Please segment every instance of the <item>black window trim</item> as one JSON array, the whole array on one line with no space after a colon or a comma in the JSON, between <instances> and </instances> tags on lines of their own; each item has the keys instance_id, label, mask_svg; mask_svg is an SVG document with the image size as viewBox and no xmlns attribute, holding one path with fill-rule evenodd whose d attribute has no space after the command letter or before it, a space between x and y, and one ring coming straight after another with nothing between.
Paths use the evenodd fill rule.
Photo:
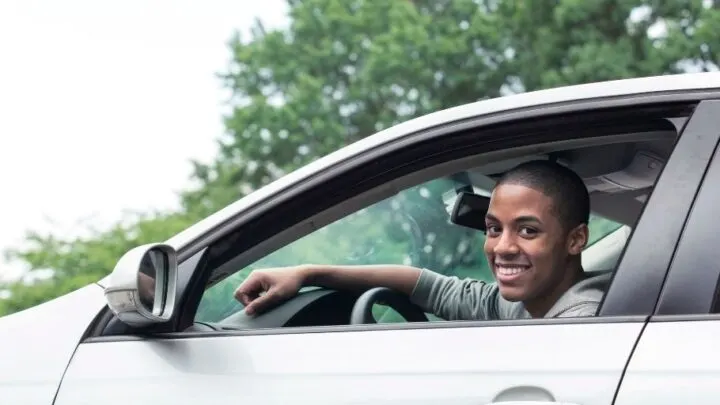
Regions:
<instances>
[{"instance_id":1,"label":"black window trim","mask_svg":"<svg viewBox=\"0 0 720 405\"><path fill-rule=\"evenodd\" d=\"M610 289L605 296L598 316L631 315L654 314L679 241L697 193L711 158L718 144L720 134L711 132L720 114L720 100L704 100L699 103L681 131L671 156L660 174L657 184L644 207L639 220L630 236L615 272Z\"/></svg>"},{"instance_id":2,"label":"black window trim","mask_svg":"<svg viewBox=\"0 0 720 405\"><path fill-rule=\"evenodd\" d=\"M583 116L601 114L613 114L614 119L616 114L627 114L632 117L641 112L651 117L653 110L661 110L666 113L668 109L678 111L686 110L696 103L675 102L671 104L667 101L692 100L701 95L707 95L709 92L691 92L673 96L668 93L663 93L652 96L647 95L626 97L621 99L605 100L600 100L594 103L586 103L556 106L556 112L565 110L572 111L573 107L580 112L568 113L542 114L543 118L536 118L532 117L527 120L550 119L559 116L566 121L569 116ZM459 123L451 123L443 127L434 128L412 137L400 140L394 144L389 144L367 152L364 156L359 156L350 163L344 170L336 170L330 175L334 178L346 175L346 171L367 165L374 156L389 154L391 150L401 155L405 152L408 142L416 146L426 142L431 142L450 131L470 127L475 131L479 126L483 126L483 131L487 133L493 126L482 125L483 122L500 122L499 127L514 126L522 121L516 118L514 122L507 124L495 117L490 118L484 117L471 122ZM173 321L171 325L156 325L145 332L165 335L169 332L173 334L178 333L189 338L192 334L186 332L172 332L172 330L180 330L192 323L194 316L194 310L181 310ZM190 279L184 297L191 307L196 307L203 289L205 280L197 275L204 272L193 271L194 275ZM328 180L322 177L329 175L325 172L312 179L296 184L297 189L287 195L288 199L296 199L304 195L307 196L314 187L326 185ZM191 253L195 259L201 256L199 267L203 267L204 262L211 256L207 254L211 249L205 250L203 239L194 244L204 251L198 251L191 247L183 250L185 257ZM450 147L443 151L443 160L458 159L457 156L448 156L458 153L459 149L466 150L460 154L467 154L470 149L467 145L467 138L461 148L454 149ZM372 186L372 182L388 175L387 171L381 176L373 178L364 178L360 184L366 188ZM414 165L404 164L397 168L391 176L396 177L401 175ZM600 313L599 316L610 316L610 318L603 318L607 321L629 319L621 315ZM665 101L665 103L652 102L649 106L637 106L627 107L640 100L647 101ZM596 322L587 318L581 318L577 320L562 319L560 323L591 322ZM248 216L242 215L246 218L237 218L221 227L227 229L227 227L247 220ZM87 339L96 339L103 327L99 327L87 335ZM639 320L644 316L651 314L652 312L638 313L631 318L635 321ZM126 337L118 336L101 337L105 340L122 339ZM494 141L511 142L521 140L519 137L515 139L503 139ZM293 333L289 328L274 333ZM257 210L251 209L244 213L249 216ZM361 192L355 189L350 192L354 195ZM447 141L450 137L445 135L442 140ZM483 147L487 148L488 144L483 141ZM507 114L509 119L516 114ZM590 112L585 112L589 108L595 108ZM532 324L537 324L538 320L532 320ZM554 324L557 320L546 320ZM443 322L440 325L448 325L451 323ZM624 253L620 259L622 264ZM582 138L590 137L583 134ZM633 236L634 232L630 235L631 241ZM500 321L504 324L509 324L505 321ZM273 201L278 203L287 201ZM281 230L274 230L274 232L281 232ZM392 325L397 329L399 325ZM587 125L582 129L587 130ZM648 111L643 108L650 108ZM427 161L421 164L428 164ZM483 320L483 324L488 322ZM505 144L504 148L509 147ZM650 203L652 196L648 201ZM141 331L133 331L137 333Z\"/></svg>"},{"instance_id":3,"label":"black window trim","mask_svg":"<svg viewBox=\"0 0 720 405\"><path fill-rule=\"evenodd\" d=\"M708 160L707 169L697 192L674 256L652 321L686 321L720 319L719 308L720 303L717 299L720 286L720 243L717 243L717 222L712 220L719 216L715 211L720 200L720 151L716 143ZM704 109L702 121L697 124L704 130L694 136L720 137L720 100L706 101L697 108L699 114Z\"/></svg>"}]
</instances>

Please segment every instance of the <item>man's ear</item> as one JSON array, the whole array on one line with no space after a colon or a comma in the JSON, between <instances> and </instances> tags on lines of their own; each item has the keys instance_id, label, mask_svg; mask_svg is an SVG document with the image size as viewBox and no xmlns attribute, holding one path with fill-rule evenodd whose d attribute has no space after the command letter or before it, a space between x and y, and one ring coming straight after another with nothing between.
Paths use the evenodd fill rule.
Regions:
<instances>
[{"instance_id":1,"label":"man's ear","mask_svg":"<svg viewBox=\"0 0 720 405\"><path fill-rule=\"evenodd\" d=\"M589 229L587 224L580 224L569 232L568 239L568 253L571 255L577 255L581 254L587 243L589 239Z\"/></svg>"}]
</instances>

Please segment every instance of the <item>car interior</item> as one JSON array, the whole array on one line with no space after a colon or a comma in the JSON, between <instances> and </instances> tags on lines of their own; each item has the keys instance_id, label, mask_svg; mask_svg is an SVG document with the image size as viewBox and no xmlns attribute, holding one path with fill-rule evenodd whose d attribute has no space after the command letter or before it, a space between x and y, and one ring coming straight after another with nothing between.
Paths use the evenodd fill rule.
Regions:
<instances>
[{"instance_id":1,"label":"car interior","mask_svg":"<svg viewBox=\"0 0 720 405\"><path fill-rule=\"evenodd\" d=\"M595 274L612 272L622 253L626 242L663 167L672 152L682 121L667 120L674 124L665 131L638 132L601 138L590 138L574 142L535 145L532 153L520 149L503 151L499 154L478 156L473 164L449 176L455 186L444 193L442 197L448 221L458 226L484 231L484 214L493 184L505 171L524 161L539 159L551 159L571 168L583 178L590 194L593 214L606 218L619 224L617 228L587 248L582 259L586 271ZM268 328L346 325L360 322L353 314L361 312L369 313L369 306L383 302L391 307L404 305L390 295L376 294L369 300L362 300L359 293L312 287L302 289L297 296L263 314L252 317L245 314L241 305L235 303L237 311L217 322L196 321L188 331L249 330ZM214 279L221 280L242 268L238 261L232 261L214 271L223 276ZM377 193L367 193L366 206L386 197ZM414 317L411 310L395 308L404 316ZM448 176L449 170L445 167L438 172L436 177ZM316 227L320 227L318 218L308 218ZM365 317L363 323L375 322ZM397 186L395 192L408 186Z\"/></svg>"}]
</instances>

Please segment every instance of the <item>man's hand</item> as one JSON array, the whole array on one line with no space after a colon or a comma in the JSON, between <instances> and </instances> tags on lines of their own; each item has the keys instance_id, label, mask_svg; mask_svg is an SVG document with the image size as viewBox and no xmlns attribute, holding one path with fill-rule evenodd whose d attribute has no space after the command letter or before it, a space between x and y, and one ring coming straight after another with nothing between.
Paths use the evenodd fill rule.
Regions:
<instances>
[{"instance_id":1,"label":"man's hand","mask_svg":"<svg viewBox=\"0 0 720 405\"><path fill-rule=\"evenodd\" d=\"M244 305L246 314L251 315L264 312L271 307L296 295L303 284L305 280L305 273L301 267L289 267L285 268L278 268L257 270L253 271L243 283L239 286L235 292L235 298Z\"/></svg>"},{"instance_id":2,"label":"man's hand","mask_svg":"<svg viewBox=\"0 0 720 405\"><path fill-rule=\"evenodd\" d=\"M264 312L272 306L288 299L296 295L302 286L311 285L334 289L353 289L361 292L374 287L387 287L398 291L409 296L412 292L418 280L421 270L413 267L400 265L361 265L357 266L311 265L255 270L248 277L238 288L235 293L235 298L245 305L245 312L249 315Z\"/></svg>"}]
</instances>

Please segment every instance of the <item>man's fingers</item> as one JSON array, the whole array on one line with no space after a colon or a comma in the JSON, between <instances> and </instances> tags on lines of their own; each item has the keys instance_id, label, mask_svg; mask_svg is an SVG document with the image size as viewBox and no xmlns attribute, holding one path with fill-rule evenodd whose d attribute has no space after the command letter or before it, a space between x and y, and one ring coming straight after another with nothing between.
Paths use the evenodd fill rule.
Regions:
<instances>
[{"instance_id":1,"label":"man's fingers","mask_svg":"<svg viewBox=\"0 0 720 405\"><path fill-rule=\"evenodd\" d=\"M258 297L264 290L263 286L259 283L255 283L249 284L243 283L235 292L235 298L243 304L247 306L249 303L258 298Z\"/></svg>"},{"instance_id":2,"label":"man's fingers","mask_svg":"<svg viewBox=\"0 0 720 405\"><path fill-rule=\"evenodd\" d=\"M235 298L245 306L245 313L249 315L257 314L265 311L280 299L279 290L277 289L276 282L263 273L253 273L239 286L235 292Z\"/></svg>"},{"instance_id":3,"label":"man's fingers","mask_svg":"<svg viewBox=\"0 0 720 405\"><path fill-rule=\"evenodd\" d=\"M263 284L258 278L251 276L242 283L236 290L234 295L236 299L246 306L260 294L265 289Z\"/></svg>"},{"instance_id":4,"label":"man's fingers","mask_svg":"<svg viewBox=\"0 0 720 405\"><path fill-rule=\"evenodd\" d=\"M235 295L235 299L241 303L245 306L247 306L251 303L252 299L249 295L236 290Z\"/></svg>"},{"instance_id":5,"label":"man's fingers","mask_svg":"<svg viewBox=\"0 0 720 405\"><path fill-rule=\"evenodd\" d=\"M262 313L270 307L277 300L277 296L276 292L271 288L267 293L263 295L256 298L246 306L245 310L246 314L251 315Z\"/></svg>"},{"instance_id":6,"label":"man's fingers","mask_svg":"<svg viewBox=\"0 0 720 405\"><path fill-rule=\"evenodd\" d=\"M245 307L245 313L250 316L252 316L256 313L255 302L252 302Z\"/></svg>"}]
</instances>

